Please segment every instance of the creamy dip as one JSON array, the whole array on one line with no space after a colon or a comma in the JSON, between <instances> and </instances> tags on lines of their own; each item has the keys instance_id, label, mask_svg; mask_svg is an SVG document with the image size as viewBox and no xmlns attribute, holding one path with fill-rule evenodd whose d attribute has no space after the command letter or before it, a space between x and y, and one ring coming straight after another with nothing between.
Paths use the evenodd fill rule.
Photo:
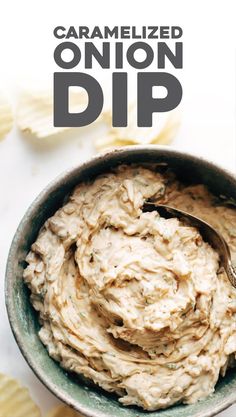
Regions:
<instances>
[{"instance_id":1,"label":"creamy dip","mask_svg":"<svg viewBox=\"0 0 236 417\"><path fill-rule=\"evenodd\" d=\"M60 363L63 368L85 376L107 391L117 393L122 404L140 406L147 410L165 408L177 402L190 404L212 393L220 374L224 375L228 366L233 366L236 349L236 293L219 264L218 254L204 241L196 228L188 226L175 218L167 219L161 218L157 212L142 213L143 202L147 199L169 204L194 214L211 223L225 238L230 246L232 253L236 253L236 210L216 203L214 198L203 185L185 187L170 174L162 174L151 168L122 166L111 173L102 175L92 182L78 185L65 205L46 221L27 257L28 265L24 272L24 279L31 290L31 300L34 307L39 312L41 327L39 337L47 348L50 356Z\"/></svg>"}]
</instances>

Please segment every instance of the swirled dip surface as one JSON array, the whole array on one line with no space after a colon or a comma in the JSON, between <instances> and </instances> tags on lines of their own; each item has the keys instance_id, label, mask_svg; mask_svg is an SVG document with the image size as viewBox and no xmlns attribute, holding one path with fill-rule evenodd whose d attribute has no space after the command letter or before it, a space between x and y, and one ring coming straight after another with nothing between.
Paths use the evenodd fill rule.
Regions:
<instances>
[{"instance_id":1,"label":"swirled dip surface","mask_svg":"<svg viewBox=\"0 0 236 417\"><path fill-rule=\"evenodd\" d=\"M142 213L142 206L145 199L152 199L184 209L208 221L222 233L230 245L232 252L236 253L236 210L215 204L213 196L202 186L185 187L167 174L162 175L154 170L145 168L122 166L114 172L98 177L94 182L77 186L66 205L47 220L27 257L28 266L24 272L24 278L31 290L31 298L34 308L39 311L41 327L39 334L50 355L66 369L84 375L106 390L118 394L120 402L126 405L134 404L150 410L168 407L176 402L191 403L212 393L220 373L224 375L227 367L233 365L236 348L236 293L219 265L218 255L202 238L196 228L188 226L174 218L168 219L161 218L156 212Z\"/></svg>"}]
</instances>

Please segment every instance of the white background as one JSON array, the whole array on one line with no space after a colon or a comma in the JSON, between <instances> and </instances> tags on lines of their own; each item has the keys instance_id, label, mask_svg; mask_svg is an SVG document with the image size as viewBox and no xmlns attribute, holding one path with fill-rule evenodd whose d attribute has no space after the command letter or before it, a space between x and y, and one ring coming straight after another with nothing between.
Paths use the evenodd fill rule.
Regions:
<instances>
[{"instance_id":1,"label":"white background","mask_svg":"<svg viewBox=\"0 0 236 417\"><path fill-rule=\"evenodd\" d=\"M1 3L0 22L0 89L6 90L14 106L17 91L21 85L33 80L37 84L39 79L46 79L50 84L55 66L53 62L53 50L57 43L52 34L54 26L61 25L101 25L138 25L181 25L184 31L184 70L179 73L183 85L184 93L182 108L182 127L173 146L202 155L222 165L232 171L236 171L235 104L235 73L236 69L235 50L236 43L234 1L228 1L150 0L145 2L121 0L117 1L48 1L42 0L37 2L24 0L18 1L9 0ZM0 371L17 377L30 388L31 393L44 412L52 405L58 402L35 377L22 357L11 334L4 305L4 278L5 264L10 243L16 228L26 209L42 188L58 174L90 156L93 152L91 138L96 132L70 137L61 141L55 140L54 145L49 148L48 143L33 141L22 136L15 127L9 136L0 145L0 283ZM220 415L233 417L236 412L236 405ZM108 84L111 78L108 72Z\"/></svg>"}]
</instances>

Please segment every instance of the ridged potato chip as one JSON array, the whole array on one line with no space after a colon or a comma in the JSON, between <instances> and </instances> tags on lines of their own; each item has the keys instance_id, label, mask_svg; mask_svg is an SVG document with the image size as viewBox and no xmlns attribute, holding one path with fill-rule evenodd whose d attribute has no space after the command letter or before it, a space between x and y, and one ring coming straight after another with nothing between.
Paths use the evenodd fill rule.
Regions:
<instances>
[{"instance_id":1,"label":"ridged potato chip","mask_svg":"<svg viewBox=\"0 0 236 417\"><path fill-rule=\"evenodd\" d=\"M45 138L72 129L68 127L53 127L53 95L52 91L46 90L37 91L29 90L22 93L20 98L17 113L17 124L21 131L32 134L38 138ZM78 91L70 89L69 92L69 106L70 112L81 112L86 108L88 100L87 93L82 90Z\"/></svg>"},{"instance_id":2,"label":"ridged potato chip","mask_svg":"<svg viewBox=\"0 0 236 417\"><path fill-rule=\"evenodd\" d=\"M160 144L165 145L171 143L173 139L174 139L180 127L180 117L178 113L177 113L172 112L168 117L165 124L162 129L157 135L153 137L149 143L152 144Z\"/></svg>"},{"instance_id":3,"label":"ridged potato chip","mask_svg":"<svg viewBox=\"0 0 236 417\"><path fill-rule=\"evenodd\" d=\"M137 117L135 104L129 105L128 118L128 127L119 127L110 128L108 134L95 140L95 146L97 150L105 150L112 147L117 147L129 145L134 145L141 144L139 145L152 144L169 144L176 135L180 125L180 119L176 112L166 113L161 113L156 117L152 127L145 128L137 127ZM106 113L104 121L111 124L112 117L111 113Z\"/></svg>"},{"instance_id":4,"label":"ridged potato chip","mask_svg":"<svg viewBox=\"0 0 236 417\"><path fill-rule=\"evenodd\" d=\"M46 417L83 417L83 415L81 413L77 412L71 408L65 405L61 405L54 408L46 414Z\"/></svg>"},{"instance_id":5,"label":"ridged potato chip","mask_svg":"<svg viewBox=\"0 0 236 417\"><path fill-rule=\"evenodd\" d=\"M9 103L5 97L1 94L0 95L0 140L2 139L9 133L13 126L13 114L12 109Z\"/></svg>"},{"instance_id":6,"label":"ridged potato chip","mask_svg":"<svg viewBox=\"0 0 236 417\"><path fill-rule=\"evenodd\" d=\"M28 389L20 385L18 381L4 374L0 374L0 417L41 417L41 413L37 405L33 401L30 396Z\"/></svg>"}]
</instances>

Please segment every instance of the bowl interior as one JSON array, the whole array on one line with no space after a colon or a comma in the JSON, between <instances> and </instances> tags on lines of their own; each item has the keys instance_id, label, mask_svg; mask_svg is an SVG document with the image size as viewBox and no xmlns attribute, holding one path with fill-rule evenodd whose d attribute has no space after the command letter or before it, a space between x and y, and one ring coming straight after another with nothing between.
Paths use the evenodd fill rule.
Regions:
<instances>
[{"instance_id":1,"label":"bowl interior","mask_svg":"<svg viewBox=\"0 0 236 417\"><path fill-rule=\"evenodd\" d=\"M146 412L135 407L123 407L114 396L108 394L91 386L87 386L66 372L53 360L49 356L46 349L39 340L38 335L39 326L37 314L32 307L30 303L28 290L22 279L22 273L25 266L25 257L45 220L53 214L62 204L75 185L82 181L87 180L121 163L160 163L167 162L181 180L186 182L206 184L215 195L222 195L236 199L236 181L234 177L210 163L194 157L171 150L153 146L149 147L126 148L97 157L58 178L43 191L30 207L20 224L13 241L9 255L6 277L6 302L11 326L18 344L26 360L43 383L56 395L63 400L88 416L101 417L130 417L147 416L160 417L211 416L230 405L236 400L236 374L233 370L228 372L225 378L218 382L215 393L204 400L192 405L178 405L165 410L153 412Z\"/></svg>"}]
</instances>

